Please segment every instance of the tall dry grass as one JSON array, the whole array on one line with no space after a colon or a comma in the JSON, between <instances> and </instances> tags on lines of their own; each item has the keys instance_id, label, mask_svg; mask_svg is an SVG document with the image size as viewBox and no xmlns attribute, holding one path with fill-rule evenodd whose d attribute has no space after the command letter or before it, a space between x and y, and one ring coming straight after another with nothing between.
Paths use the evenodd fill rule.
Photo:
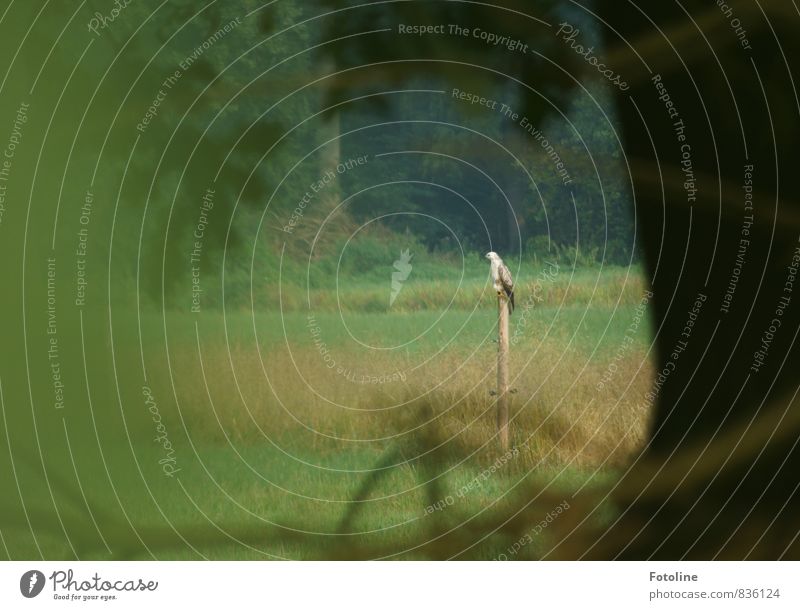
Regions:
<instances>
[{"instance_id":1,"label":"tall dry grass","mask_svg":"<svg viewBox=\"0 0 800 610\"><path fill-rule=\"evenodd\" d=\"M412 443L416 434L433 430L448 455L492 458L495 448L494 343L483 346L473 354L461 347L427 359L388 352L336 351L336 368L328 368L315 346L275 347L260 356L255 347L219 344L203 346L202 367L196 350L179 348L171 358L181 416L192 436L205 440L302 446L316 454L367 446L380 451ZM643 443L648 415L642 399L652 380L652 371L642 348L632 349L619 364L619 373L599 391L596 387L607 369L608 358L591 357L577 348L564 349L558 337L542 340L533 352L520 350L511 353L512 378L511 421L513 442L523 457L518 466L528 470L541 466L610 467L622 466ZM367 370L374 377L364 380L359 376Z\"/></svg>"}]
</instances>

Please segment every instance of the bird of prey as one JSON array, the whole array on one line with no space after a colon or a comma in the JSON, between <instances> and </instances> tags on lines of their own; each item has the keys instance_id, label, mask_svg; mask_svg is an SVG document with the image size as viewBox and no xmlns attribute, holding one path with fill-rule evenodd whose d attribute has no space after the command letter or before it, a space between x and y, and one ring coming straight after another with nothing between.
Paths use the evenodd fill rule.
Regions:
<instances>
[{"instance_id":1,"label":"bird of prey","mask_svg":"<svg viewBox=\"0 0 800 610\"><path fill-rule=\"evenodd\" d=\"M491 274L495 291L500 295L504 293L508 301L509 313L512 313L514 308L514 293L513 280L509 270L498 254L492 251L487 253L485 257L491 261Z\"/></svg>"}]
</instances>

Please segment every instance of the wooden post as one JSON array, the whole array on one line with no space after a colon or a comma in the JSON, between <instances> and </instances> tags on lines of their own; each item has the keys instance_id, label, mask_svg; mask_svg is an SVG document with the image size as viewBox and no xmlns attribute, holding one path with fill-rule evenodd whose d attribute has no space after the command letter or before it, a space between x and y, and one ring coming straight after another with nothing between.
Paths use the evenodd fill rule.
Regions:
<instances>
[{"instance_id":1,"label":"wooden post","mask_svg":"<svg viewBox=\"0 0 800 610\"><path fill-rule=\"evenodd\" d=\"M498 328L497 386L497 417L498 431L501 448L506 452L509 448L509 422L508 385L509 373L508 369L509 349L509 316L508 301L504 294L498 294L498 315L499 319Z\"/></svg>"}]
</instances>

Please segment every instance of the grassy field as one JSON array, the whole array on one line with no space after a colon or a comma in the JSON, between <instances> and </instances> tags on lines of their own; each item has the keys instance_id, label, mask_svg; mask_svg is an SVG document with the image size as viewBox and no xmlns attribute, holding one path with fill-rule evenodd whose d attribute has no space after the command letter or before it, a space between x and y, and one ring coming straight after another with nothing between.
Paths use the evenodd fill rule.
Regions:
<instances>
[{"instance_id":1,"label":"grassy field","mask_svg":"<svg viewBox=\"0 0 800 610\"><path fill-rule=\"evenodd\" d=\"M648 417L643 398L653 377L647 353L651 343L642 279L636 268L566 270L543 266L520 273L517 309L511 319L512 451L502 454L495 437L496 304L483 274L458 282L422 277L407 284L393 307L388 307L389 279L366 278L338 295L332 288L313 290L310 310L300 285L284 286L282 305L229 311L207 310L196 316L181 312L116 313L115 361L103 376L101 361L91 363L99 456L89 430L85 445L73 439L71 451L100 534L87 527L85 508L60 515L83 557L107 558L106 543L116 557L200 558L451 557L469 558L536 557L549 553L551 522L569 523L558 507L573 506L575 492L609 487L642 445ZM73 557L69 550L45 537L36 542L47 557ZM34 555L30 539L6 534L4 543ZM593 519L609 518L601 497L591 511ZM139 357L138 323L142 324L144 353ZM136 371L146 366L145 394ZM63 478L70 481L73 468L64 464Z\"/></svg>"},{"instance_id":2,"label":"grassy field","mask_svg":"<svg viewBox=\"0 0 800 610\"><path fill-rule=\"evenodd\" d=\"M651 342L646 318L636 325L645 288L634 269L558 271L543 265L519 281L518 307L512 319L512 418L513 458L503 460L495 438L495 304L485 277L466 278L461 282L425 279L405 286L393 307L388 306L389 282L368 278L341 291L312 290L309 311L300 287L283 287L281 313L206 314L194 319L176 315L168 317L171 363L183 425L198 447L198 456L220 482L236 481L235 489L222 488L261 518L285 528L317 533L272 554L309 557L338 541L337 533L371 532L356 536L358 543L405 550L428 529L424 520L442 520L452 527L520 502L517 493L535 483L566 499L583 484L611 480L642 444L648 415L642 397L649 387L651 372L646 354ZM209 493L217 498L201 498L208 511L231 509L220 493ZM498 552L496 542L475 551L486 557ZM199 487L206 476L202 468L192 470ZM458 492L479 476L481 480L460 497ZM160 395L170 395L166 385L157 388ZM488 468L492 471L487 480L479 475ZM333 538L320 547L320 537Z\"/></svg>"}]
</instances>

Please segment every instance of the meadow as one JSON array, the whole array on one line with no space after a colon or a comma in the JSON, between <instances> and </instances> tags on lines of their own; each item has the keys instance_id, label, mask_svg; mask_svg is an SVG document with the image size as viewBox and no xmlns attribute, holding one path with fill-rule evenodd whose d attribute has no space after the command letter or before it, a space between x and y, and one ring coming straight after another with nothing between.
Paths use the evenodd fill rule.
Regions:
<instances>
[{"instance_id":1,"label":"meadow","mask_svg":"<svg viewBox=\"0 0 800 610\"><path fill-rule=\"evenodd\" d=\"M200 313L115 308L114 360L101 357L112 345L89 345L92 401L84 418L96 426L71 441L72 464L50 471L51 484L73 499L60 517L79 557L181 559L208 558L524 558L553 556L556 527L570 527L569 510L586 491L598 496L589 510L571 511L601 522L612 517L605 495L644 444L649 413L644 398L652 380L647 290L637 267L588 267L576 269L545 261L526 261L517 270L517 307L511 319L511 450L504 453L497 443L495 418L496 302L482 264L457 282L446 276L454 270L415 268L395 302L389 306L390 274L349 278L342 289L322 285L306 293L302 283L266 286L253 293L254 307L208 308ZM37 545L47 557L72 557L73 551L41 535ZM20 552L35 556L29 539L6 534L4 542ZM76 495L72 472L80 474L82 499ZM146 383L135 372L145 367Z\"/></svg>"},{"instance_id":2,"label":"meadow","mask_svg":"<svg viewBox=\"0 0 800 610\"><path fill-rule=\"evenodd\" d=\"M495 415L496 304L484 273L459 280L426 277L424 265L409 281L390 308L388 276L359 278L338 290L285 284L253 299L280 297L278 306L257 306L254 311L208 312L192 317L171 312L166 319L170 375L158 374L150 382L154 393L164 398L175 395L171 427L190 439L193 454L181 474L182 487L204 489L195 501L213 522L229 520L232 501L242 515L281 535L291 531L291 543L222 550L224 555L316 558L341 549L371 548L367 556L424 557L430 528L458 529L474 520L502 513L529 496L530 484L541 485L554 507L588 486L611 483L644 444L648 413L643 397L652 381L646 290L637 268L584 268L577 270L541 261L528 263L518 282L518 303L511 324L512 456L504 455L497 445ZM501 537L462 551L485 559L497 555L508 542ZM542 552L543 538L526 551Z\"/></svg>"}]
</instances>

